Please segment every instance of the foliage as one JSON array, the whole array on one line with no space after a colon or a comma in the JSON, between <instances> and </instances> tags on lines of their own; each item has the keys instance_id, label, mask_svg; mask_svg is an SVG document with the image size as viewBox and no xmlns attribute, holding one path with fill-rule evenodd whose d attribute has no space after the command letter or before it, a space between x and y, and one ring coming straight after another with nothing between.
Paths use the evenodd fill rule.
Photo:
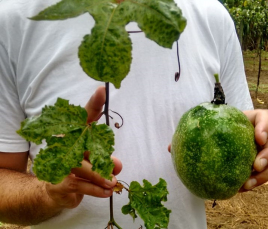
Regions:
<instances>
[{"instance_id":1,"label":"foliage","mask_svg":"<svg viewBox=\"0 0 268 229\"><path fill-rule=\"evenodd\" d=\"M135 181L131 182L129 189L129 197L130 201L128 205L123 206L122 209L123 214L129 214L133 219L137 218L136 211L143 220L144 220L146 229L154 229L167 228L169 220L169 215L171 211L164 207L161 202L163 201L167 201L167 193L168 195L167 186L165 180L159 178L159 182L154 186L149 182L147 180L143 180L143 188L139 183Z\"/></svg>"},{"instance_id":2,"label":"foliage","mask_svg":"<svg viewBox=\"0 0 268 229\"><path fill-rule=\"evenodd\" d=\"M47 146L41 150L34 161L34 165L33 169L37 177L42 180L56 184L62 181L66 176L70 174L72 168L81 167L81 161L83 160L85 151L91 151L88 158L93 166L92 170L97 172L103 177L109 179L114 166L110 156L113 152L114 138L113 131L105 124L98 124L95 122L87 125L87 114L85 109L79 106L69 105L69 101L59 98L54 106L47 106L42 110L42 114L36 117L26 119L21 124L21 129L16 132L24 138L37 144L41 144L43 139L47 141ZM161 178L159 183L154 186L146 180L143 181L144 187L135 181L131 182L129 189L128 188L130 203L122 208L123 214L129 214L136 218L136 211L143 220L147 229L164 228L168 226L170 210L166 209L160 202L166 201L168 192L166 182Z\"/></svg>"},{"instance_id":3,"label":"foliage","mask_svg":"<svg viewBox=\"0 0 268 229\"><path fill-rule=\"evenodd\" d=\"M164 47L171 48L174 41L178 40L186 25L186 20L182 16L182 12L172 0L133 0L105 0L101 1L97 0L63 0L58 3L48 8L31 18L34 20L61 20L78 16L85 13L91 14L95 20L95 25L91 31L91 35L86 35L79 49L79 53L80 63L84 71L91 77L96 80L113 83L116 88L120 87L121 82L126 76L130 70L132 45L128 33L125 29L126 24L132 21L135 21L148 38L154 41Z\"/></svg>"},{"instance_id":4,"label":"foliage","mask_svg":"<svg viewBox=\"0 0 268 229\"><path fill-rule=\"evenodd\" d=\"M259 67L257 79L256 90L256 97L257 97L260 81L262 61L261 60L262 50L268 50L268 5L267 0L223 0L224 4L235 22L236 28L242 49L245 50L249 49L252 50L256 50L259 58Z\"/></svg>"},{"instance_id":5,"label":"foliage","mask_svg":"<svg viewBox=\"0 0 268 229\"><path fill-rule=\"evenodd\" d=\"M266 46L268 39L268 6L266 0L223 0L224 4L234 20L239 37L242 46L244 50L249 49L262 49Z\"/></svg>"},{"instance_id":6,"label":"foliage","mask_svg":"<svg viewBox=\"0 0 268 229\"><path fill-rule=\"evenodd\" d=\"M69 0L63 0L47 8L32 18L32 20L62 20L78 16L85 13L90 13L96 22L90 34L85 36L79 48L78 54L81 66L86 74L92 78L106 83L106 101L104 113L108 120L109 82L113 83L116 88L120 87L122 81L130 71L132 44L125 27L130 21L135 21L148 38L154 41L159 45L170 49L174 42L178 40L186 25L186 21L181 11L172 0ZM59 183L70 173L72 168L81 166L85 151L90 151L89 161L93 164L92 170L97 172L103 177L109 180L114 166L110 156L113 152L114 134L108 125L103 124L99 125L95 122L87 124L87 111L79 106L70 105L67 100L59 98L54 106L47 106L43 108L42 112L39 116L26 119L21 125L21 129L16 132L29 141L40 144L45 140L48 146L41 150L34 161L34 171L38 178L53 183ZM132 182L129 191L130 203L122 209L125 214L138 213L144 221L146 228L167 228L170 212L160 203L167 200L167 192L165 180L160 179L159 183L154 186L144 179L144 188L136 182ZM114 226L121 228L114 220L110 205L110 220L107 227ZM146 202L146 209L142 208Z\"/></svg>"},{"instance_id":7,"label":"foliage","mask_svg":"<svg viewBox=\"0 0 268 229\"><path fill-rule=\"evenodd\" d=\"M98 126L96 122L87 125L87 113L85 109L79 106L69 105L69 101L62 99L58 99L54 106L47 106L42 109L42 114L36 117L28 118L21 123L21 129L16 132L27 140L41 145L42 140L46 140L47 145L45 149L41 149L35 160L33 169L37 177L42 180L53 183L59 183L70 173L72 168L81 167L81 161L83 160L85 151L90 151L89 160L93 166L92 170L97 172L106 179L111 179L110 173L112 173L114 166L113 162L110 156L113 153L114 137L113 131L106 124L99 124Z\"/></svg>"}]
</instances>

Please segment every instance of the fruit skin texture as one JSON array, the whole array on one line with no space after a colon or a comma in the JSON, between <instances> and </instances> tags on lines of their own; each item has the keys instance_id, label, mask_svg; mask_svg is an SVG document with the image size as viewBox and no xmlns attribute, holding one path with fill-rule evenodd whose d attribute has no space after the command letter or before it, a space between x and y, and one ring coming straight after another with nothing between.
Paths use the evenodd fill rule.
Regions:
<instances>
[{"instance_id":1,"label":"fruit skin texture","mask_svg":"<svg viewBox=\"0 0 268 229\"><path fill-rule=\"evenodd\" d=\"M257 152L255 141L253 126L244 113L234 107L225 104L217 105L210 103L203 103L186 112L182 117L173 136L171 147L172 160L176 171L183 184L195 195L204 199L228 199L236 194L251 174L252 168Z\"/></svg>"}]
</instances>

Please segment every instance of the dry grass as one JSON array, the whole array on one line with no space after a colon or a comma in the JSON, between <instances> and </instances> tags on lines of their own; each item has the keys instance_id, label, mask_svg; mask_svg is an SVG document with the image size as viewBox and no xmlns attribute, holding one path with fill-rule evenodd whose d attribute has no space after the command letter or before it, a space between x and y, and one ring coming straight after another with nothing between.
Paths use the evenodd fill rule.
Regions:
<instances>
[{"instance_id":1,"label":"dry grass","mask_svg":"<svg viewBox=\"0 0 268 229\"><path fill-rule=\"evenodd\" d=\"M239 229L268 229L268 204L267 200L268 196L268 185L266 184L244 193L239 193L234 197L228 200L221 201L217 201L217 205L213 208L212 207L213 201L206 201L206 207L207 217L208 229L232 229L230 228Z\"/></svg>"},{"instance_id":2,"label":"dry grass","mask_svg":"<svg viewBox=\"0 0 268 229\"><path fill-rule=\"evenodd\" d=\"M30 227L26 227L14 225L4 224L2 225L0 225L0 229L30 229Z\"/></svg>"}]
</instances>

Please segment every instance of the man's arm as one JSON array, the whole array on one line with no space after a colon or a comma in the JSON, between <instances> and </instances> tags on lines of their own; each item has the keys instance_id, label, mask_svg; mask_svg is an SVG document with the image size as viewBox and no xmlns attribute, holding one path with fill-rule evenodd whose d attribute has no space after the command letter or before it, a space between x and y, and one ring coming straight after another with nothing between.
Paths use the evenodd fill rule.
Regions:
<instances>
[{"instance_id":1,"label":"man's arm","mask_svg":"<svg viewBox=\"0 0 268 229\"><path fill-rule=\"evenodd\" d=\"M6 153L0 152L0 221L2 222L25 225L36 224L59 213L62 209L48 197L45 186L45 183L38 180L35 176L26 173L28 157L28 152L18 153Z\"/></svg>"},{"instance_id":2,"label":"man's arm","mask_svg":"<svg viewBox=\"0 0 268 229\"><path fill-rule=\"evenodd\" d=\"M16 153L8 153L0 152L0 221L8 223L24 225L30 225L37 224L58 214L65 208L74 208L78 206L82 200L84 195L89 195L103 198L111 196L113 192L113 187L118 183L114 176L112 181L106 180L96 173L91 170L92 166L86 158L82 161L82 167L73 169L71 174L64 179L61 183L54 185L40 181L35 176L26 173L28 157L28 152ZM89 122L97 119L102 111L102 107L105 101L105 87L97 88L95 93L91 98L86 106ZM115 166L113 174L116 175L122 170L122 164L118 159L113 158Z\"/></svg>"}]
</instances>

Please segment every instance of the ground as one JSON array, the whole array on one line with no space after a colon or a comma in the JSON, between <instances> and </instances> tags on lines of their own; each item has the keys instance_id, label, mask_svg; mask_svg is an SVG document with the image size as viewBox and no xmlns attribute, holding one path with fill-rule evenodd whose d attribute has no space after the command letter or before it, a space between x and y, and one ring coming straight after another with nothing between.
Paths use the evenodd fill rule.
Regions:
<instances>
[{"instance_id":1,"label":"ground","mask_svg":"<svg viewBox=\"0 0 268 229\"><path fill-rule=\"evenodd\" d=\"M248 52L244 52L244 57L245 69L248 83L251 95L254 104L255 110L256 108L267 109L268 107L268 52L263 52L262 55L260 79L259 84L258 92L256 95L256 89L259 64L258 58L254 52L252 52L246 51Z\"/></svg>"},{"instance_id":2,"label":"ground","mask_svg":"<svg viewBox=\"0 0 268 229\"><path fill-rule=\"evenodd\" d=\"M238 194L229 200L221 201L217 201L217 205L212 209L213 201L206 201L206 208L208 229L268 229L268 184L265 184L248 192ZM260 84L257 96L256 95L256 89L258 70L258 58L254 52L244 52L244 60L246 68L246 73L251 95L255 108L268 109L268 53L262 53L262 69L260 79ZM22 227L11 225L0 225L0 229L29 229L29 227Z\"/></svg>"}]
</instances>

